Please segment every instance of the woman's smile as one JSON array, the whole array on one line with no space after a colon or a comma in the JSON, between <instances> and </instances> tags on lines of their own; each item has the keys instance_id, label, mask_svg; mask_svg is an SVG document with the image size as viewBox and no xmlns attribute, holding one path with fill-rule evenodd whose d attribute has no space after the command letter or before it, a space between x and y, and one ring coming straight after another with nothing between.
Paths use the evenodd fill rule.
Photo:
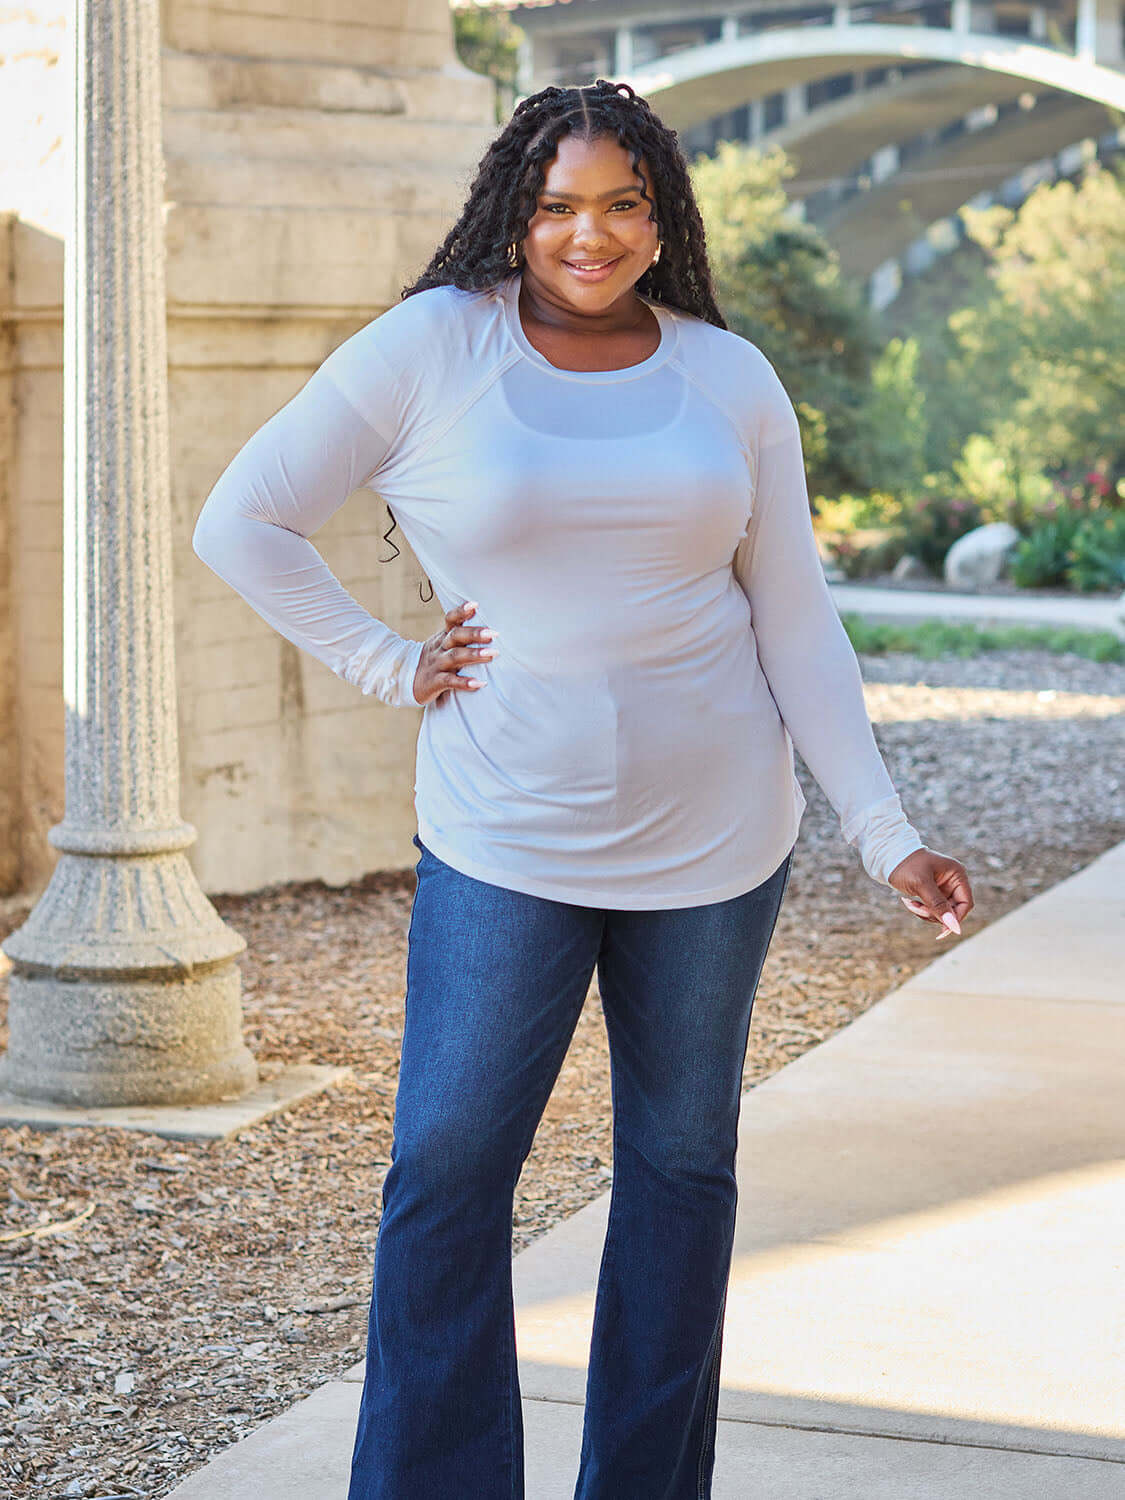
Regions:
<instances>
[{"instance_id":1,"label":"woman's smile","mask_svg":"<svg viewBox=\"0 0 1125 1500\"><path fill-rule=\"evenodd\" d=\"M589 261L563 260L564 266L580 280L588 282L601 281L611 275L623 257L618 256L612 259L605 259L598 261Z\"/></svg>"}]
</instances>

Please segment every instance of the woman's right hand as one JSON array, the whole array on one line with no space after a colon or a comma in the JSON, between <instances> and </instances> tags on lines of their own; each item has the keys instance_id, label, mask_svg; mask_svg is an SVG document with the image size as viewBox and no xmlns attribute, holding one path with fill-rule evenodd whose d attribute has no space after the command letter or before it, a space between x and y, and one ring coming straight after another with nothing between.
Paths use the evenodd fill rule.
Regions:
<instances>
[{"instance_id":1,"label":"woman's right hand","mask_svg":"<svg viewBox=\"0 0 1125 1500\"><path fill-rule=\"evenodd\" d=\"M478 607L476 601L467 601L445 613L445 626L424 642L413 682L413 694L419 705L438 700L445 691L475 691L486 684L486 680L459 675L458 668L468 663L490 659L498 653L490 644L495 634L490 628L467 625L463 623Z\"/></svg>"}]
</instances>

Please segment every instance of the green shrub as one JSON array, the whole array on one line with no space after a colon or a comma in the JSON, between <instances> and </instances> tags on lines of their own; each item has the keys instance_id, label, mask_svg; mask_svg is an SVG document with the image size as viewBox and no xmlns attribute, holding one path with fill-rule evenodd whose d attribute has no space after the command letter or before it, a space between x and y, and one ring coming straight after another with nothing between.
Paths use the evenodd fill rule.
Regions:
<instances>
[{"instance_id":1,"label":"green shrub","mask_svg":"<svg viewBox=\"0 0 1125 1500\"><path fill-rule=\"evenodd\" d=\"M1039 521L1018 543L1009 556L1007 568L1009 576L1020 587L1062 587L1065 583L1065 572L1069 562L1076 532L1083 518L1080 512L1062 511L1050 518Z\"/></svg>"},{"instance_id":2,"label":"green shrub","mask_svg":"<svg viewBox=\"0 0 1125 1500\"><path fill-rule=\"evenodd\" d=\"M863 579L883 574L892 570L904 552L898 536L879 529L856 530L849 535L832 535L823 537L825 549L848 579Z\"/></svg>"},{"instance_id":3,"label":"green shrub","mask_svg":"<svg viewBox=\"0 0 1125 1500\"><path fill-rule=\"evenodd\" d=\"M1090 510L1078 507L1059 511L1039 521L1015 547L1009 561L1009 575L1020 587L1065 587L1085 592L1125 588L1125 511L1104 509Z\"/></svg>"},{"instance_id":4,"label":"green shrub","mask_svg":"<svg viewBox=\"0 0 1125 1500\"><path fill-rule=\"evenodd\" d=\"M946 553L957 539L982 524L981 510L976 501L959 496L948 498L944 495L931 491L905 500L900 509L895 535L901 553L917 556L934 575L940 577Z\"/></svg>"},{"instance_id":5,"label":"green shrub","mask_svg":"<svg viewBox=\"0 0 1125 1500\"><path fill-rule=\"evenodd\" d=\"M853 612L843 612L840 618L856 653L879 654L890 652L908 652L928 660L946 656L970 657L986 650L1046 649L1055 652L1068 652L1101 662L1125 662L1125 643L1109 631L1092 631L1074 627L1054 627L1008 626L987 628L968 622L933 620L912 624L871 620Z\"/></svg>"},{"instance_id":6,"label":"green shrub","mask_svg":"<svg viewBox=\"0 0 1125 1500\"><path fill-rule=\"evenodd\" d=\"M952 463L958 490L978 505L982 523L1007 522L1022 531L1031 525L1042 508L1050 503L1056 492L1056 487L1046 473L1024 468L991 437L974 432L965 440L960 457Z\"/></svg>"},{"instance_id":7,"label":"green shrub","mask_svg":"<svg viewBox=\"0 0 1125 1500\"><path fill-rule=\"evenodd\" d=\"M1110 590L1125 588L1125 511L1107 512L1103 511L1083 517L1075 533L1069 562L1064 575L1067 585L1079 591Z\"/></svg>"}]
</instances>

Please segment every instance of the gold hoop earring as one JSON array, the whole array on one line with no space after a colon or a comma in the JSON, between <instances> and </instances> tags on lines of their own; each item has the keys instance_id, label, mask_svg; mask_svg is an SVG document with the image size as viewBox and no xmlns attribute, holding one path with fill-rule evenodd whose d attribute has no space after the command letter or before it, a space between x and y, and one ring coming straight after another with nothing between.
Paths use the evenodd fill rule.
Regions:
<instances>
[{"instance_id":1,"label":"gold hoop earring","mask_svg":"<svg viewBox=\"0 0 1125 1500\"><path fill-rule=\"evenodd\" d=\"M654 265L659 261L663 242L662 239L660 239L655 253L649 265Z\"/></svg>"},{"instance_id":2,"label":"gold hoop earring","mask_svg":"<svg viewBox=\"0 0 1125 1500\"><path fill-rule=\"evenodd\" d=\"M515 241L509 243L508 252L508 264L513 267L518 267L519 263L518 251L517 246Z\"/></svg>"}]
</instances>

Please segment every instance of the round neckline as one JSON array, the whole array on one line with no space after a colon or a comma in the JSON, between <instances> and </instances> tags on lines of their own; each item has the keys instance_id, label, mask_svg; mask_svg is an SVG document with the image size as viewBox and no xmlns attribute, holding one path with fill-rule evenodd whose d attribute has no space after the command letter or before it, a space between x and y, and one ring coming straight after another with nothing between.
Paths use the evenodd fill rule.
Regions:
<instances>
[{"instance_id":1,"label":"round neckline","mask_svg":"<svg viewBox=\"0 0 1125 1500\"><path fill-rule=\"evenodd\" d=\"M537 367L559 378L595 384L609 384L642 377L664 364L673 352L678 336L675 318L668 308L641 293L636 293L656 315L660 329L660 342L652 354L642 361L619 369L582 371L565 369L552 364L528 339L521 322L518 301L522 280L522 269L516 271L503 282L500 289L509 333L521 353Z\"/></svg>"}]
</instances>

